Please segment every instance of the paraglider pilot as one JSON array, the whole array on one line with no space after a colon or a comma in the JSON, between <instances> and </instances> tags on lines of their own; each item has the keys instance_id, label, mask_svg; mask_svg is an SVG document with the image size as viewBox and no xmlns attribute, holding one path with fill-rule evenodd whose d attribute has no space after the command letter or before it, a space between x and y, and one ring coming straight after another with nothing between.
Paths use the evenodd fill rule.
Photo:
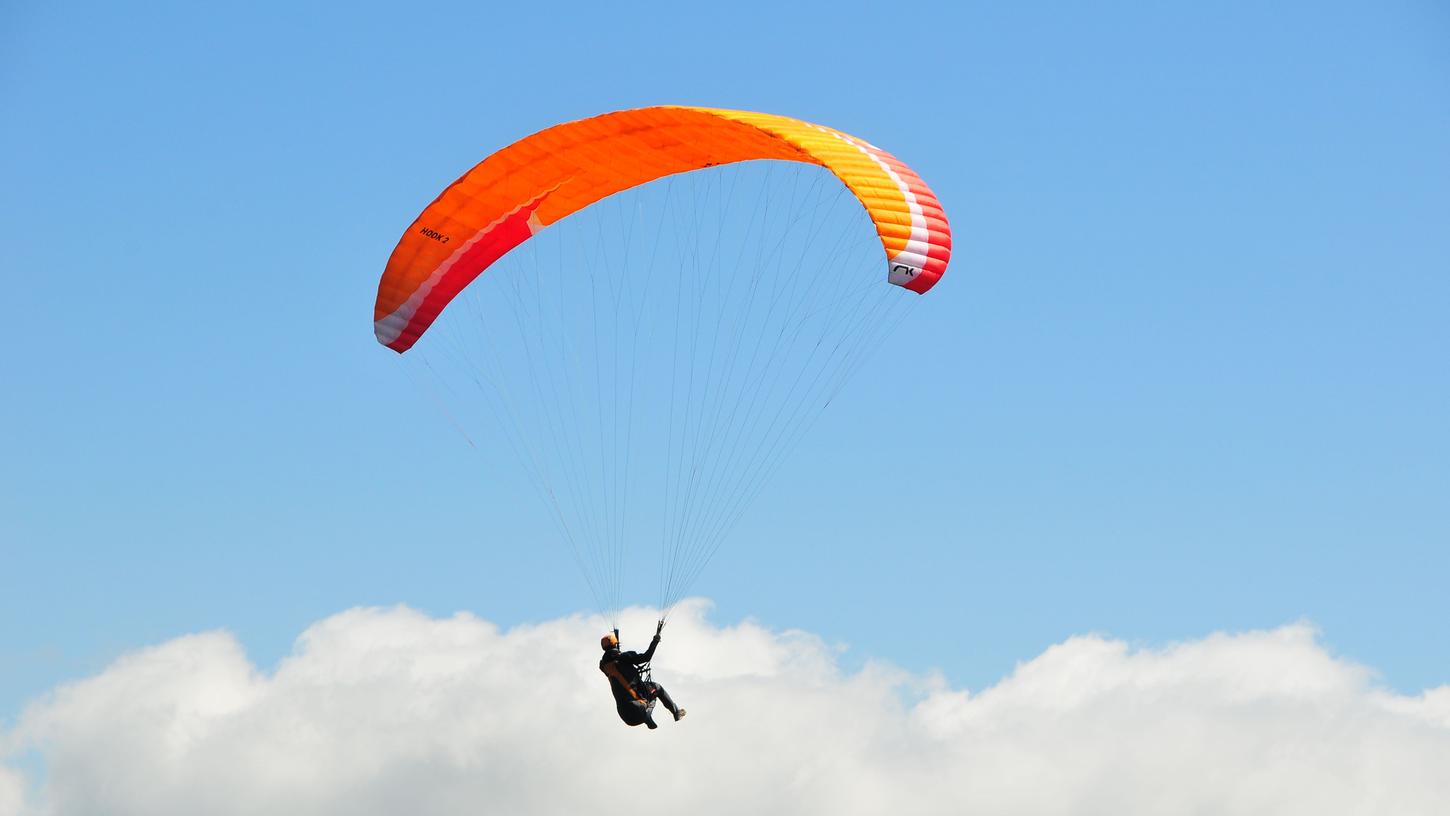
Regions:
<instances>
[{"instance_id":1,"label":"paraglider pilot","mask_svg":"<svg viewBox=\"0 0 1450 816\"><path fill-rule=\"evenodd\" d=\"M663 687L647 678L649 671L649 664L660 641L664 621L660 620L648 650L642 654L631 651L620 651L618 630L603 636L600 643L604 653L599 663L600 670L608 677L619 717L629 727L644 724L650 729L658 728L651 715L657 700L663 703L677 722L685 716L686 710L677 706ZM641 676L640 667L644 667L645 676Z\"/></svg>"}]
</instances>

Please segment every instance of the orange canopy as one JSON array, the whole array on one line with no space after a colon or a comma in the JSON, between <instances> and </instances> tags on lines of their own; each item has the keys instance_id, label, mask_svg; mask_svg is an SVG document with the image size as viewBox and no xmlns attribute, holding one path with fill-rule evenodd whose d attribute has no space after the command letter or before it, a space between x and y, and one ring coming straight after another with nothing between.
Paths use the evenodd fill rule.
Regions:
<instances>
[{"instance_id":1,"label":"orange canopy","mask_svg":"<svg viewBox=\"0 0 1450 816\"><path fill-rule=\"evenodd\" d=\"M488 266L541 229L614 193L669 175L742 161L768 159L810 163L828 168L859 199L875 225L885 252L889 282L919 293L929 290L944 272L951 252L950 228L938 200L918 175L896 158L866 142L832 129L776 115L704 108L663 106L615 112L551 127L493 153L448 187L413 223L393 251L380 282L375 309L375 332L380 342L401 353L412 347L447 304Z\"/></svg>"}]
</instances>

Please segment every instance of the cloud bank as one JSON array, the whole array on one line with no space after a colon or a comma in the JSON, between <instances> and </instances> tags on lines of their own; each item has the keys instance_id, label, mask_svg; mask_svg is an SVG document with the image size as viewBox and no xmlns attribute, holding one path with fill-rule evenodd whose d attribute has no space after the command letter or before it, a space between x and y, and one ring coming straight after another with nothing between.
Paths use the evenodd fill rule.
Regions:
<instances>
[{"instance_id":1,"label":"cloud bank","mask_svg":"<svg viewBox=\"0 0 1450 816\"><path fill-rule=\"evenodd\" d=\"M703 601L676 610L659 655L657 676L692 713L653 732L620 725L596 663L599 620L576 616L506 631L468 614L436 619L406 608L350 610L318 622L301 635L292 656L268 673L254 666L233 636L216 631L183 637L125 656L94 677L58 688L26 709L12 731L0 735L0 816L311 814L822 814L1442 814L1450 812L1450 685L1407 697L1376 688L1368 669L1329 655L1306 625L1206 638L1152 650L1090 635L1057 644L990 688L974 693L879 663L851 673L838 666L838 649L807 633L708 622ZM626 614L625 636L653 628L649 609Z\"/></svg>"}]
</instances>

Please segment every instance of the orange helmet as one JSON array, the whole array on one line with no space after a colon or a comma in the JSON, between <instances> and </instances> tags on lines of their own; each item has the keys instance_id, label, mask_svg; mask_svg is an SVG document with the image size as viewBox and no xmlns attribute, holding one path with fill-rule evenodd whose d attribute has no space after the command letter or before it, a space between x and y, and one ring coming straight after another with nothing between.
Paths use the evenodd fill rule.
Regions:
<instances>
[{"instance_id":1,"label":"orange helmet","mask_svg":"<svg viewBox=\"0 0 1450 816\"><path fill-rule=\"evenodd\" d=\"M618 641L615 635L612 632L605 635L601 638L601 649L608 650L618 647Z\"/></svg>"}]
</instances>

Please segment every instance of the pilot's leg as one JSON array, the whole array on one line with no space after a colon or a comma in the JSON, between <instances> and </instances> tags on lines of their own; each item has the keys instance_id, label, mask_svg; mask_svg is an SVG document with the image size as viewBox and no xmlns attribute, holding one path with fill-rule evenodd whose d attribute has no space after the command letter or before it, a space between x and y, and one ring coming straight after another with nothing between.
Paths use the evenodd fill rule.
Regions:
<instances>
[{"instance_id":1,"label":"pilot's leg","mask_svg":"<svg viewBox=\"0 0 1450 816\"><path fill-rule=\"evenodd\" d=\"M664 688L658 684L652 684L654 695L671 713L677 722L684 714L684 710L677 707L672 699Z\"/></svg>"}]
</instances>

